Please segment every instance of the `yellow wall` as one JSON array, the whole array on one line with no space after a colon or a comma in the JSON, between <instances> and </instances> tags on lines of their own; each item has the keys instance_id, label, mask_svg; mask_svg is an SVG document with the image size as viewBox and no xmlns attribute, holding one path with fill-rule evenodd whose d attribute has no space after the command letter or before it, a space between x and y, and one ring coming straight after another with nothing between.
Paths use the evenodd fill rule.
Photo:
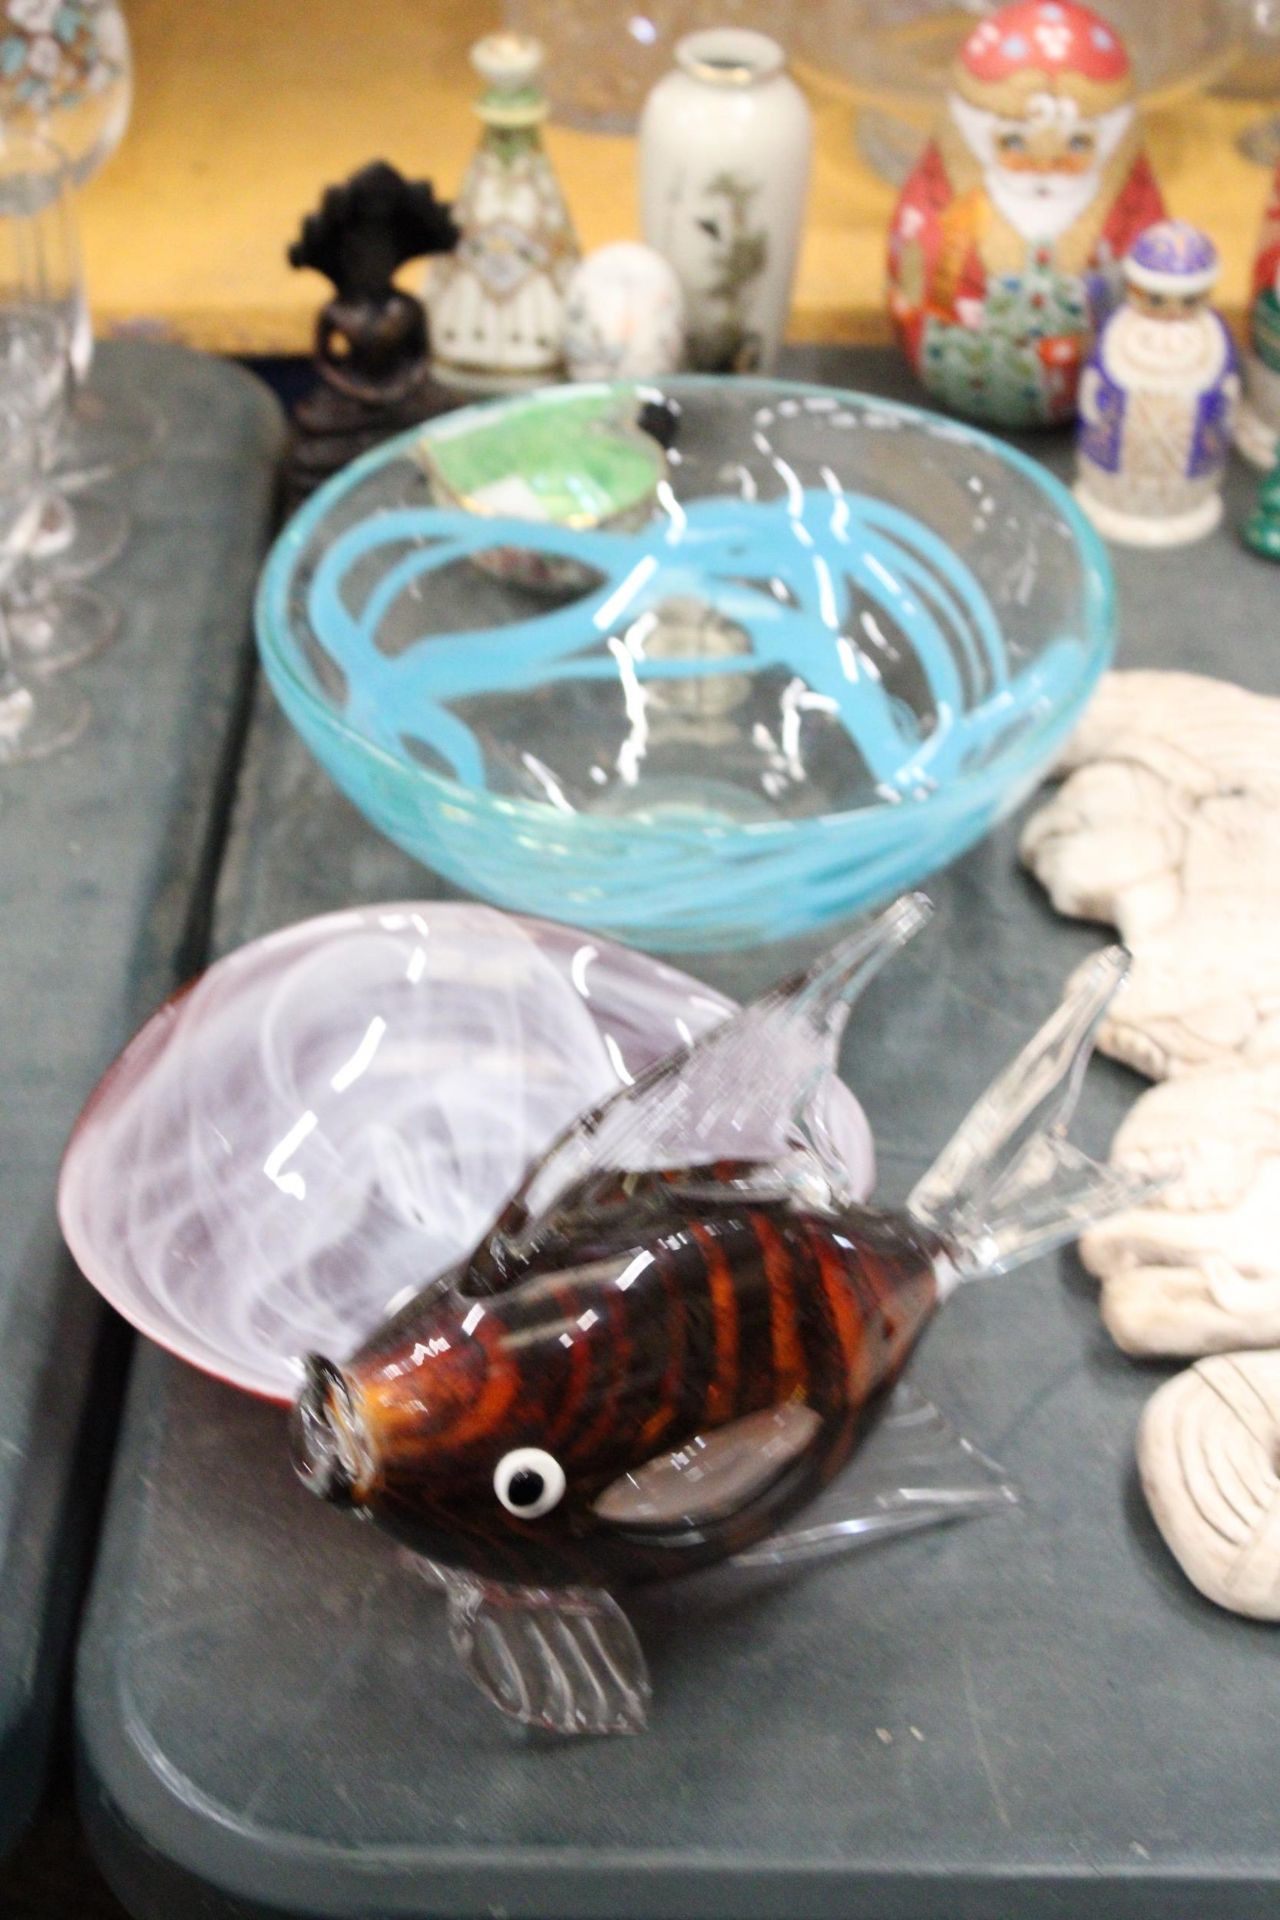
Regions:
<instances>
[{"instance_id":1,"label":"yellow wall","mask_svg":"<svg viewBox=\"0 0 1280 1920\"><path fill-rule=\"evenodd\" d=\"M323 188L372 158L386 157L410 175L430 175L445 198L454 192L476 135L467 45L498 17L497 1L466 6L442 0L126 0L138 68L134 117L122 147L83 195L82 218L92 306L100 332L149 329L224 353L305 352L325 282L286 266L284 250ZM857 341L883 338L883 237L895 196L854 154L849 105L828 95L818 100L818 155L791 329L795 339ZM1239 311L1266 190L1265 174L1236 155L1233 134L1260 108L1195 98L1161 114L1151 123L1150 148L1173 211L1210 229L1224 252L1223 304ZM636 185L632 142L551 127L547 136L586 247L636 233Z\"/></svg>"}]
</instances>

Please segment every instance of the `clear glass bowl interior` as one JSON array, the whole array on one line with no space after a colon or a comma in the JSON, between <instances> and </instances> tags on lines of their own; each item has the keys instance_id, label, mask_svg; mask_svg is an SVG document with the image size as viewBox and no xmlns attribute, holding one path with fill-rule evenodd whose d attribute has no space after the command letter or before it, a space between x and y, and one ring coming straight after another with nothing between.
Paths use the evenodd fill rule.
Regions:
<instances>
[{"instance_id":1,"label":"clear glass bowl interior","mask_svg":"<svg viewBox=\"0 0 1280 1920\"><path fill-rule=\"evenodd\" d=\"M1241 36L1238 56L1215 90L1227 96L1270 102L1274 108L1280 99L1280 0L1235 0L1234 8ZM1278 149L1272 156L1272 165L1280 154Z\"/></svg>"},{"instance_id":2,"label":"clear glass bowl interior","mask_svg":"<svg viewBox=\"0 0 1280 1920\"><path fill-rule=\"evenodd\" d=\"M977 23L1000 9L988 0L809 0L797 13L796 51L809 67L848 86L855 96L925 121L936 110L960 45ZM1166 0L1156 8L1137 0L1102 0L1095 8L1122 32L1134 65L1140 99L1147 105L1160 104L1180 93L1207 85L1230 66L1243 31L1236 0Z\"/></svg>"},{"instance_id":3,"label":"clear glass bowl interior","mask_svg":"<svg viewBox=\"0 0 1280 1920\"><path fill-rule=\"evenodd\" d=\"M977 22L999 10L994 0L808 0L797 11L794 51L798 74L814 89L845 95L858 106L855 130L859 151L874 170L895 184L902 184L919 156L942 102L952 64L962 43ZM1238 69L1242 28L1238 0L1172 0L1155 8L1135 0L1103 0L1096 8L1123 32L1133 60L1140 103L1146 109L1160 108Z\"/></svg>"},{"instance_id":4,"label":"clear glass bowl interior","mask_svg":"<svg viewBox=\"0 0 1280 1920\"><path fill-rule=\"evenodd\" d=\"M647 93L674 64L674 47L684 34L704 28L734 26L764 31L785 47L794 39L797 10L788 0L626 0L626 5L600 0L504 0L506 25L539 38L548 54L544 83L556 119L585 130L620 133L633 131Z\"/></svg>"},{"instance_id":5,"label":"clear glass bowl interior","mask_svg":"<svg viewBox=\"0 0 1280 1920\"><path fill-rule=\"evenodd\" d=\"M80 1120L63 1166L58 1206L80 1268L133 1325L198 1365L247 1389L288 1400L297 1384L294 1357L313 1348L345 1356L400 1301L472 1249L534 1161L583 1110L722 1019L732 1003L669 966L567 928L461 903L409 902L362 908L301 923L238 949L153 1018L111 1069ZM854 1097L832 1076L822 1116L860 1194L874 1181L870 1132Z\"/></svg>"},{"instance_id":6,"label":"clear glass bowl interior","mask_svg":"<svg viewBox=\"0 0 1280 1920\"><path fill-rule=\"evenodd\" d=\"M360 752L420 773L442 804L453 793L516 810L544 835L596 820L718 835L938 799L970 780L987 783L1010 754L1030 760L1095 679L1110 643L1111 603L1108 563L1067 493L1032 462L968 427L867 397L767 382L680 379L655 387L549 390L544 404L560 408L565 394L608 399L603 434L631 435L638 406L669 445L648 496L600 527L580 530L440 507L412 437L390 445L329 488L287 530L267 571L259 627L267 668L290 710L318 718ZM474 411L450 417L450 434L465 433Z\"/></svg>"}]
</instances>

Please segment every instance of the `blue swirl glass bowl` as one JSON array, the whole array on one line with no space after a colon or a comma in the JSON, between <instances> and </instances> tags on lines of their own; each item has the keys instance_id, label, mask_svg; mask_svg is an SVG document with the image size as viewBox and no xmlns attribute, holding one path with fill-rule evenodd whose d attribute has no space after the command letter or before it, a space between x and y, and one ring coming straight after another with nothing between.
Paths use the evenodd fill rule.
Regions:
<instances>
[{"instance_id":1,"label":"blue swirl glass bowl","mask_svg":"<svg viewBox=\"0 0 1280 1920\"><path fill-rule=\"evenodd\" d=\"M951 861L1029 793L1071 728L1111 655L1114 599L1105 551L1064 488L1033 461L966 425L859 394L763 380L675 378L655 385L559 388L464 410L391 442L337 475L287 525L267 562L258 597L258 638L266 674L292 723L341 789L392 840L452 881L491 900L663 950L709 950L786 937L866 908Z\"/></svg>"}]
</instances>

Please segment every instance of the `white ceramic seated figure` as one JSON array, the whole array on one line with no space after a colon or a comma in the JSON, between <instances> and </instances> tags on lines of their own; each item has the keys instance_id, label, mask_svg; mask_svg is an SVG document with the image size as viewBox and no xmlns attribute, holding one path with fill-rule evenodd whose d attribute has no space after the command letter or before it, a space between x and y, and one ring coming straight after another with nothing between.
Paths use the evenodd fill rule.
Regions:
<instances>
[{"instance_id":1,"label":"white ceramic seated figure","mask_svg":"<svg viewBox=\"0 0 1280 1920\"><path fill-rule=\"evenodd\" d=\"M1280 1342L1280 946L1280 703L1198 675L1135 672L1107 675L1069 748L1063 785L1024 827L1021 853L1062 913L1114 923L1135 954L1130 985L1107 1014L1098 1045L1163 1085L1142 1096L1117 1135L1112 1157L1119 1166L1174 1175L1161 1192L1082 1241L1082 1259L1103 1282L1102 1317L1119 1346L1134 1354L1187 1355Z\"/></svg>"},{"instance_id":2,"label":"white ceramic seated figure","mask_svg":"<svg viewBox=\"0 0 1280 1920\"><path fill-rule=\"evenodd\" d=\"M1204 537L1221 519L1221 493L1240 388L1237 354L1228 328L1208 300L1219 271L1218 253L1207 236L1187 223L1169 220L1157 224L1138 237L1125 259L1126 300L1101 331L1081 382L1076 495L1098 529L1108 538L1131 545L1170 546Z\"/></svg>"},{"instance_id":3,"label":"white ceramic seated figure","mask_svg":"<svg viewBox=\"0 0 1280 1920\"><path fill-rule=\"evenodd\" d=\"M1280 1057L1280 702L1202 676L1159 672L1112 673L1104 679L1060 765L1067 779L1024 827L1020 854L1064 915L1112 923L1135 954L1132 981L1103 1024L1099 1045L1154 1080L1177 1077L1205 1067L1255 1066Z\"/></svg>"},{"instance_id":4,"label":"white ceramic seated figure","mask_svg":"<svg viewBox=\"0 0 1280 1920\"><path fill-rule=\"evenodd\" d=\"M1145 1409L1138 1440L1138 1461L1144 1491L1165 1541L1192 1583L1209 1599L1231 1611L1262 1620L1280 1620L1280 1352L1217 1355L1165 1382Z\"/></svg>"},{"instance_id":5,"label":"white ceramic seated figure","mask_svg":"<svg viewBox=\"0 0 1280 1920\"><path fill-rule=\"evenodd\" d=\"M1150 1089L1137 1102L1112 1143L1112 1164L1149 1175L1169 1174L1168 1183L1143 1205L1090 1231L1081 1242L1082 1262L1102 1281L1101 1317L1119 1347L1136 1356L1194 1356L1246 1347L1280 1347L1280 1067L1279 1061L1258 1068L1200 1072Z\"/></svg>"}]
</instances>

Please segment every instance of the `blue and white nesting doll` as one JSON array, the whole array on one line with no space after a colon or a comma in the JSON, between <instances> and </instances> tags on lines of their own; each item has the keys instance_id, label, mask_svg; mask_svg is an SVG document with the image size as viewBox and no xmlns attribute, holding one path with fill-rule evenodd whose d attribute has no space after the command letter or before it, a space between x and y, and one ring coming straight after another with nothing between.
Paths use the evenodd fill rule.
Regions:
<instances>
[{"instance_id":1,"label":"blue and white nesting doll","mask_svg":"<svg viewBox=\"0 0 1280 1920\"><path fill-rule=\"evenodd\" d=\"M1076 495L1101 533L1123 544L1157 546L1184 544L1210 532L1222 516L1221 490L1240 390L1238 359L1230 332L1208 300L1220 270L1217 251L1206 235L1186 222L1165 220L1147 229L1132 246L1123 264L1127 298L1101 332L1081 382Z\"/></svg>"}]
</instances>

